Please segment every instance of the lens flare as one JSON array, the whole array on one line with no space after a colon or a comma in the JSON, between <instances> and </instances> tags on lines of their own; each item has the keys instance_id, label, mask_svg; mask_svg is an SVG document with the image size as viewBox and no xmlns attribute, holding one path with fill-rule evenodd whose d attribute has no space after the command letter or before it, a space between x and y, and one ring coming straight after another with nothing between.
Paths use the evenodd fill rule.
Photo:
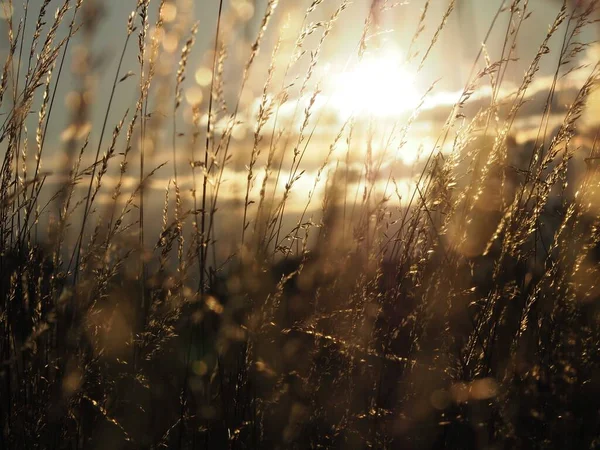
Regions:
<instances>
[{"instance_id":1,"label":"lens flare","mask_svg":"<svg viewBox=\"0 0 600 450\"><path fill-rule=\"evenodd\" d=\"M353 113L359 115L372 115L380 117L386 117L398 115L414 109L419 105L421 97L415 85L416 76L403 65L403 58L401 52L390 51L377 55L365 55L362 60L349 70L335 77L333 101L341 115L349 115Z\"/></svg>"}]
</instances>

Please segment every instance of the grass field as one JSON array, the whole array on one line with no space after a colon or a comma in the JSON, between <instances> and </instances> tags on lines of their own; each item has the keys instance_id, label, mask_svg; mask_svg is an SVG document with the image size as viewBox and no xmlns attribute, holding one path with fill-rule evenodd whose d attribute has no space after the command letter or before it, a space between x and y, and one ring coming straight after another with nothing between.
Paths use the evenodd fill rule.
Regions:
<instances>
[{"instance_id":1,"label":"grass field","mask_svg":"<svg viewBox=\"0 0 600 450\"><path fill-rule=\"evenodd\" d=\"M594 40L600 1L489 0L490 23L468 23L462 0L364 1L137 0L113 3L96 0L0 0L3 38L0 76L0 449L401 448L529 448L600 449L600 247L599 52ZM473 26L485 33L468 60L454 44L458 32ZM554 17L543 34L532 32L540 8Z\"/></svg>"}]
</instances>

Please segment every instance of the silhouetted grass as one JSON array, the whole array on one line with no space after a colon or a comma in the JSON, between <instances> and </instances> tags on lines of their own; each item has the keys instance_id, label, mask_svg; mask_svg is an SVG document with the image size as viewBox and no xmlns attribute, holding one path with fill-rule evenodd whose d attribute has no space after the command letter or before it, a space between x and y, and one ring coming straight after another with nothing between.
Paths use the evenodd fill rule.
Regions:
<instances>
[{"instance_id":1,"label":"silhouetted grass","mask_svg":"<svg viewBox=\"0 0 600 450\"><path fill-rule=\"evenodd\" d=\"M545 36L528 36L541 44L519 84L506 83L532 11L528 0L499 1L486 41L507 17L502 54L494 61L483 43L465 87L441 124L432 120L434 145L423 144L412 168L408 193L403 194L394 170L434 86L425 92L421 105L394 120L393 127L378 129L380 118L354 112L331 126L320 104L326 48L352 4L340 0L327 16L324 0L309 1L293 39L279 25L277 0L268 0L253 37L235 78L226 76L231 51L238 44L235 19L254 3L216 1L217 23L193 22L186 10L192 2L140 0L116 32L124 36L115 71L106 73L96 49L104 2L90 0L16 4L2 1L9 43L0 83L0 141L4 155L0 176L0 448L597 448L600 444L600 264L600 209L597 131L580 120L599 80L600 64L578 65L592 45L582 41L582 30L595 24L597 0L573 8L563 1ZM405 65L421 75L455 11L453 0L430 31L430 1L426 0L407 48ZM381 20L391 9L420 7L373 1L353 58L380 50ZM210 25L215 30L204 57L205 98L188 101L199 30ZM60 140L48 135L56 126L62 84L69 81L70 117ZM515 122L529 116L534 138L517 140ZM539 65L549 53L558 58L554 74L542 78ZM233 200L226 191L234 173L243 174ZM313 143L320 128L332 127L326 146ZM131 109L120 110L118 97L134 93ZM108 91L96 92L100 75L113 80ZM539 98L539 111L524 114L525 105ZM313 154L319 156L312 180L307 159ZM235 131L248 127L251 137L240 142ZM167 169L169 175L161 191L154 184ZM564 107L562 86L574 95ZM251 86L257 99L243 100Z\"/></svg>"}]
</instances>

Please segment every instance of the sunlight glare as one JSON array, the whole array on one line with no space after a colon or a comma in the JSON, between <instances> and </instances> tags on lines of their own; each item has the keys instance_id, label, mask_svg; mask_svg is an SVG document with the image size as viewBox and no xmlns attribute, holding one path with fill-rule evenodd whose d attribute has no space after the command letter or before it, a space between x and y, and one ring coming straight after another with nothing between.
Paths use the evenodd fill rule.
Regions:
<instances>
[{"instance_id":1,"label":"sunlight glare","mask_svg":"<svg viewBox=\"0 0 600 450\"><path fill-rule=\"evenodd\" d=\"M400 52L389 51L379 55L365 55L362 60L349 70L335 77L335 91L333 100L341 115L364 114L385 117L393 116L413 110L419 105L421 98L415 86L416 77L402 65L403 58Z\"/></svg>"}]
</instances>

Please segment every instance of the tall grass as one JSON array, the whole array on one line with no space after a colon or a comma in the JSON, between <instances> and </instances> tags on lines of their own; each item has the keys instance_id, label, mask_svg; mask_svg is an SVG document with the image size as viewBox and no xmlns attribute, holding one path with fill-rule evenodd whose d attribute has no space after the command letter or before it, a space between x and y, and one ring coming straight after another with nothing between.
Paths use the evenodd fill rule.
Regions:
<instances>
[{"instance_id":1,"label":"tall grass","mask_svg":"<svg viewBox=\"0 0 600 450\"><path fill-rule=\"evenodd\" d=\"M322 71L351 2L307 1L296 35L276 0L266 0L255 35L246 43L235 31L251 3L214 1L217 23L193 22L190 0L140 0L111 32L123 36L112 73L101 57L103 2L94 0L26 2L21 6L7 0L0 3L8 35L0 86L0 144L4 153L0 175L0 448L597 448L600 444L600 309L600 210L597 131L581 118L592 107L600 72L600 62L581 63L595 53L582 32L594 26L599 2L557 2L555 18L545 36L527 36L540 44L520 82L507 82L518 59L519 44L535 11L527 0L501 0L463 89L440 122L433 120L432 142L414 143L413 127L430 114L426 104L436 91L436 83L425 89L420 104L387 127L384 119L352 110L334 124L327 114L327 71ZM414 5L372 2L348 65L378 51L385 42L384 18L398 8L421 8L415 28L406 43L405 65L423 77L454 16L457 0L436 18L429 0ZM406 190L398 178L399 159L411 146L419 147ZM499 29L505 38L497 61L487 51ZM206 63L196 81L205 87L203 100L191 79L198 58ZM552 75L541 75L541 66L551 55L556 63ZM517 122L527 121L530 140L520 138ZM241 63L234 58L241 43L247 47ZM200 42L206 27L212 27L210 42ZM69 108L60 108L67 82ZM240 130L249 130L250 138L239 140ZM122 108L126 95L133 95L130 106ZM107 76L109 89L96 87Z\"/></svg>"}]
</instances>

